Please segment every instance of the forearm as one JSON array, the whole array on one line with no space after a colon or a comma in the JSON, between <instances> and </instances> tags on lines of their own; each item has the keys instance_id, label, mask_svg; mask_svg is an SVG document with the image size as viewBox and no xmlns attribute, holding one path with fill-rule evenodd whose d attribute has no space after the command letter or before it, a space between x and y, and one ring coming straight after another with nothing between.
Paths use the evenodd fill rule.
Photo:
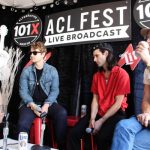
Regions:
<instances>
[{"instance_id":1,"label":"forearm","mask_svg":"<svg viewBox=\"0 0 150 150\"><path fill-rule=\"evenodd\" d=\"M21 98L23 102L23 103L27 104L33 102L33 98L28 94L24 91L19 90L19 93Z\"/></svg>"},{"instance_id":2,"label":"forearm","mask_svg":"<svg viewBox=\"0 0 150 150\"><path fill-rule=\"evenodd\" d=\"M95 120L98 110L98 104L96 99L93 99L91 106L91 120Z\"/></svg>"},{"instance_id":3,"label":"forearm","mask_svg":"<svg viewBox=\"0 0 150 150\"><path fill-rule=\"evenodd\" d=\"M150 100L143 100L142 103L142 113L150 113Z\"/></svg>"},{"instance_id":4,"label":"forearm","mask_svg":"<svg viewBox=\"0 0 150 150\"><path fill-rule=\"evenodd\" d=\"M144 92L142 102L142 113L146 113L149 112L150 114L150 85L144 84Z\"/></svg>"},{"instance_id":5,"label":"forearm","mask_svg":"<svg viewBox=\"0 0 150 150\"><path fill-rule=\"evenodd\" d=\"M104 122L105 121L112 116L117 113L121 106L120 104L116 103L114 103L108 110L104 115L102 118Z\"/></svg>"}]
</instances>

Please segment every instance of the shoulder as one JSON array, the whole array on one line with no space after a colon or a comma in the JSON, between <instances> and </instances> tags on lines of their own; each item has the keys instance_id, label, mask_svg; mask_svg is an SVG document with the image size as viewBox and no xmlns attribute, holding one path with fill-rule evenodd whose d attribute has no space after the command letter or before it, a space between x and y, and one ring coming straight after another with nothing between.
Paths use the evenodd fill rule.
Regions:
<instances>
[{"instance_id":1,"label":"shoulder","mask_svg":"<svg viewBox=\"0 0 150 150\"><path fill-rule=\"evenodd\" d=\"M21 78L24 77L28 77L30 74L30 72L33 72L33 68L31 64L30 66L26 67L24 67L21 74Z\"/></svg>"},{"instance_id":2,"label":"shoulder","mask_svg":"<svg viewBox=\"0 0 150 150\"><path fill-rule=\"evenodd\" d=\"M49 64L45 63L44 66L44 68L52 70L57 70L55 67Z\"/></svg>"},{"instance_id":3,"label":"shoulder","mask_svg":"<svg viewBox=\"0 0 150 150\"><path fill-rule=\"evenodd\" d=\"M93 82L95 80L96 81L101 78L102 73L98 71L95 73L94 72L93 78Z\"/></svg>"},{"instance_id":4,"label":"shoulder","mask_svg":"<svg viewBox=\"0 0 150 150\"><path fill-rule=\"evenodd\" d=\"M126 70L125 70L122 68L118 66L115 66L113 69L113 76L116 76L119 80L123 80L130 81L130 79L129 75Z\"/></svg>"},{"instance_id":5,"label":"shoulder","mask_svg":"<svg viewBox=\"0 0 150 150\"><path fill-rule=\"evenodd\" d=\"M58 75L58 73L57 69L53 66L46 63L44 65L44 69L43 67L44 71L43 69L44 72L55 76L56 75Z\"/></svg>"},{"instance_id":6,"label":"shoulder","mask_svg":"<svg viewBox=\"0 0 150 150\"><path fill-rule=\"evenodd\" d=\"M98 72L94 73L93 77L97 77L101 75L101 72L97 71Z\"/></svg>"},{"instance_id":7,"label":"shoulder","mask_svg":"<svg viewBox=\"0 0 150 150\"><path fill-rule=\"evenodd\" d=\"M117 72L124 75L128 75L127 71L122 68L118 66L116 66L113 68L113 72Z\"/></svg>"},{"instance_id":8,"label":"shoulder","mask_svg":"<svg viewBox=\"0 0 150 150\"><path fill-rule=\"evenodd\" d=\"M31 65L27 67L24 67L22 72L25 73L23 72L28 72L32 70L33 69L33 65Z\"/></svg>"}]
</instances>

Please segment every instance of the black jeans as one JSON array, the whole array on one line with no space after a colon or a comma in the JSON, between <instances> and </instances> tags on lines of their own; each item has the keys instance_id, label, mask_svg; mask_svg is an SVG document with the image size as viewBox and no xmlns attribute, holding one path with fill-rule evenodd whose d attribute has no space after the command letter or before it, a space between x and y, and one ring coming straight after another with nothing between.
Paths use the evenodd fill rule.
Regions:
<instances>
[{"instance_id":1,"label":"black jeans","mask_svg":"<svg viewBox=\"0 0 150 150\"><path fill-rule=\"evenodd\" d=\"M56 141L58 145L59 149L63 149L66 140L67 126L67 113L65 109L60 105L56 103L53 103L49 108L47 117L50 117L53 122L54 126L54 132L56 137ZM25 105L21 107L19 111L18 129L18 135L20 131L21 132L25 132L29 133L29 131L31 127L32 123L36 116L32 110L26 106Z\"/></svg>"},{"instance_id":2,"label":"black jeans","mask_svg":"<svg viewBox=\"0 0 150 150\"><path fill-rule=\"evenodd\" d=\"M99 132L94 136L94 139L97 145L98 149L99 150L109 150L110 148L111 143L113 135L114 130L117 123L117 122L126 117L125 113L123 111L119 110L117 113L108 119L104 123L101 128ZM86 116L80 119L79 121L73 128L68 139L67 146L67 150L80 150L80 139L83 138L90 136L85 132L85 130L88 126L89 124L89 120L90 118L87 114ZM100 118L100 116L98 116L97 115L96 120ZM91 150L91 149L88 144L88 149Z\"/></svg>"}]
</instances>

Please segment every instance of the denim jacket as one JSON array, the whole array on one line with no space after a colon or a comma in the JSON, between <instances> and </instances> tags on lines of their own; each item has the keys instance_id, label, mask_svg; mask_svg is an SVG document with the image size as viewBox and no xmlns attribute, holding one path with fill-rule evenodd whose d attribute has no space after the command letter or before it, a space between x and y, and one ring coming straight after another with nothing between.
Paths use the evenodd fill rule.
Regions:
<instances>
[{"instance_id":1,"label":"denim jacket","mask_svg":"<svg viewBox=\"0 0 150 150\"><path fill-rule=\"evenodd\" d=\"M45 63L43 67L43 71L39 82L43 90L48 97L45 99L44 103L49 103L50 105L54 102L57 102L57 100L56 100L59 93L59 80L58 73L55 67L52 66ZM32 98L36 84L37 80L36 71L35 65L34 64L26 68L24 68L20 77L19 86L19 93L22 100L21 103L21 105L31 103L29 102L34 102L33 98Z\"/></svg>"}]
</instances>

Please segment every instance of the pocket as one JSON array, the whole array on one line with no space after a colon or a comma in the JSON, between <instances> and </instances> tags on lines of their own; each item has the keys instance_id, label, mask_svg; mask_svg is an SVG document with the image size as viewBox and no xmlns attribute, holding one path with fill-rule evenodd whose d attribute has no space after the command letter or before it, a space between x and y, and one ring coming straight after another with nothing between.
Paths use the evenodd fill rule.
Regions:
<instances>
[{"instance_id":1,"label":"pocket","mask_svg":"<svg viewBox=\"0 0 150 150\"><path fill-rule=\"evenodd\" d=\"M45 87L48 92L51 86L51 82L52 83L49 79L49 81L45 81L44 84Z\"/></svg>"},{"instance_id":2,"label":"pocket","mask_svg":"<svg viewBox=\"0 0 150 150\"><path fill-rule=\"evenodd\" d=\"M32 91L33 87L34 89L35 84L35 80L29 80L28 85L30 91Z\"/></svg>"}]
</instances>

